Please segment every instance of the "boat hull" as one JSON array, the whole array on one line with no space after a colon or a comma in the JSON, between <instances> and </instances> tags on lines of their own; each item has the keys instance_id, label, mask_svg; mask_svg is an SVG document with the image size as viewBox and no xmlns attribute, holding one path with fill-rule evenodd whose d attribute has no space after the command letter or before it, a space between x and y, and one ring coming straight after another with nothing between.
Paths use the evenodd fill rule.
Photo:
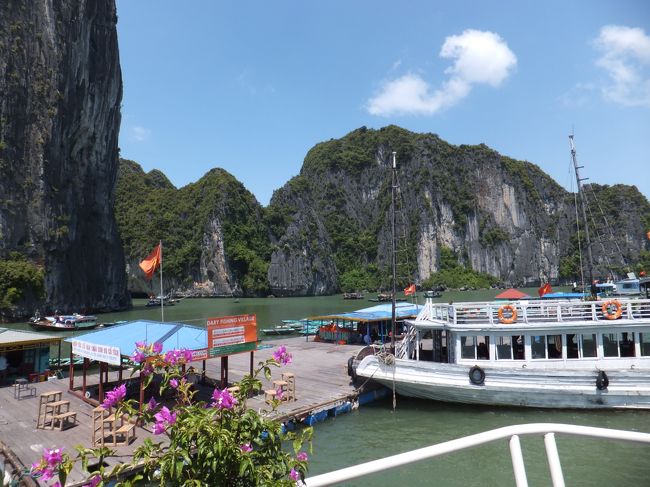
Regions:
<instances>
[{"instance_id":1,"label":"boat hull","mask_svg":"<svg viewBox=\"0 0 650 487\"><path fill-rule=\"evenodd\" d=\"M484 383L474 385L469 378L469 371L473 366L397 360L394 365L386 365L373 355L363 359L356 368L356 376L370 378L388 387L394 387L397 393L404 396L456 403L471 404L544 408L579 409L650 409L650 370L605 370L610 384L600 391L597 386L598 371L576 370L551 371L547 369L534 371L518 368L484 368Z\"/></svg>"}]
</instances>

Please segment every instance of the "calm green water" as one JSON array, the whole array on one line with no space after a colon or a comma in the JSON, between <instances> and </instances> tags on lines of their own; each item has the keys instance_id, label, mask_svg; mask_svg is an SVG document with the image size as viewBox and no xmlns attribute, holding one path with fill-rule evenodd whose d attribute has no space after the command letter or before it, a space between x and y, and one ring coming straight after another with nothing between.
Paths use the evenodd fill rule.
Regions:
<instances>
[{"instance_id":1,"label":"calm green water","mask_svg":"<svg viewBox=\"0 0 650 487\"><path fill-rule=\"evenodd\" d=\"M309 474L313 475L503 426L531 422L569 423L650 432L650 412L619 411L615 412L590 412L478 407L399 398L395 413L390 400L378 402L316 425ZM503 441L420 463L397 471L389 471L353 482L346 485L372 486L472 486L515 485L507 442ZM650 447L609 441L558 437L557 441L567 486L650 486ZM200 326L210 317L249 313L256 314L259 329L278 325L284 319L295 319L358 309L375 305L363 300L344 300L339 296L311 298L276 298L242 299L237 303L232 299L188 299L173 307L165 308L165 321L181 321ZM542 437L521 438L530 486L546 486L551 484ZM160 309L145 308L145 300L135 300L133 311L100 315L100 321L145 319L160 320ZM438 301L470 301L492 299L497 292L493 291L447 292ZM16 323L8 326L27 329L28 324ZM536 293L536 289L527 289L528 294ZM61 332L66 336L72 336L71 332Z\"/></svg>"}]
</instances>

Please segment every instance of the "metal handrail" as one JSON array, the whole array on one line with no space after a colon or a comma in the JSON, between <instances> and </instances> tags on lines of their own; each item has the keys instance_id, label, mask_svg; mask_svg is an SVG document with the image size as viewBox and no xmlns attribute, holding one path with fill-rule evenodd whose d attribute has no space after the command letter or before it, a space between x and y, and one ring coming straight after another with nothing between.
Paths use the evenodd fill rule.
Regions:
<instances>
[{"instance_id":1,"label":"metal handrail","mask_svg":"<svg viewBox=\"0 0 650 487\"><path fill-rule=\"evenodd\" d=\"M619 314L622 319L634 321L650 319L650 299L605 299L596 301L517 301L497 303L493 302L471 302L455 303L450 305L437 303L433 304L428 303L420 313L415 321L439 321L456 324L459 320L466 324L477 323L499 324L500 320L498 314L500 309L506 306L513 308L517 314L516 323L574 322L578 321L585 322L593 321L610 322L602 308L606 303L617 302L616 306L620 307Z\"/></svg>"},{"instance_id":2,"label":"metal handrail","mask_svg":"<svg viewBox=\"0 0 650 487\"><path fill-rule=\"evenodd\" d=\"M586 426L550 423L530 423L503 427L426 447L345 468L305 479L305 485L309 487L327 486L428 459L502 439L509 438L512 463L517 487L527 487L528 483L519 440L519 436L528 435L543 434L553 487L561 487L565 485L560 461L555 441L555 433L579 436L636 442L650 444L650 433L646 433Z\"/></svg>"}]
</instances>

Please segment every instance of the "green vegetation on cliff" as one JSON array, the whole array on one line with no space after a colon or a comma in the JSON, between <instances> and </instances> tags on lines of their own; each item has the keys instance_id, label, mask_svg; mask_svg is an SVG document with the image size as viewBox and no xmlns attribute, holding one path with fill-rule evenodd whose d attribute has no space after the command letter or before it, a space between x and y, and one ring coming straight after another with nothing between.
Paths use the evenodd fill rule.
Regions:
<instances>
[{"instance_id":1,"label":"green vegetation on cliff","mask_svg":"<svg viewBox=\"0 0 650 487\"><path fill-rule=\"evenodd\" d=\"M12 252L8 259L0 260L0 314L10 311L15 305L25 298L31 298L42 299L44 296L44 272L43 268L28 261L24 256L17 252Z\"/></svg>"},{"instance_id":2,"label":"green vegetation on cliff","mask_svg":"<svg viewBox=\"0 0 650 487\"><path fill-rule=\"evenodd\" d=\"M447 288L456 289L463 287L475 288L477 289L488 288L498 283L498 279L488 274L476 272L460 263L457 254L447 247L442 246L440 249L440 260L439 271L430 275L422 284L423 289Z\"/></svg>"}]
</instances>

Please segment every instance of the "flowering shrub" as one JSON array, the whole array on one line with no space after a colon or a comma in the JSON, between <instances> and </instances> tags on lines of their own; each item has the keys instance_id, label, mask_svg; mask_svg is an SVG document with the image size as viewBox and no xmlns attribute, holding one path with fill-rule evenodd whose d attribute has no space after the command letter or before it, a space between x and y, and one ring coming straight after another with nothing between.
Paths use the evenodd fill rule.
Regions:
<instances>
[{"instance_id":1,"label":"flowering shrub","mask_svg":"<svg viewBox=\"0 0 650 487\"><path fill-rule=\"evenodd\" d=\"M155 376L161 374L162 380L159 390L160 395L172 394L174 404L161 405L152 397L140 412L134 400L125 400L127 392L124 383L107 393L102 407L115 409L117 415L123 414L148 426L160 441L148 438L135 450L132 461L119 465L109 472L104 471L103 460L115 453L107 447L92 449L77 447L78 454L75 460L59 449L45 451L41 461L33 465L30 474L44 482L58 477L57 485L63 485L75 461L81 461L86 471L91 459L97 459L98 470L89 474L86 485L93 487L104 485L105 479L118 477L132 466L139 463L142 472L126 480L121 480L118 485L132 485L142 480L165 486L170 485L251 486L263 485L294 486L306 474L308 455L300 448L306 443L310 444L312 429L307 427L299 433L283 432L280 424L247 407L247 399L262 390L261 373L270 380L272 368L291 363L292 358L284 346L278 348L272 358L260 363L252 375L246 375L238 384L239 390L232 395L227 389L215 388L209 401L195 400L197 392L183 374L183 365L191 360L191 352L186 350L171 350L162 355L162 345L156 344L137 343L132 359L136 365L134 373L140 372L145 378L145 386L150 387ZM283 449L284 441L292 441L295 456ZM275 409L279 403L277 399L271 402Z\"/></svg>"}]
</instances>

